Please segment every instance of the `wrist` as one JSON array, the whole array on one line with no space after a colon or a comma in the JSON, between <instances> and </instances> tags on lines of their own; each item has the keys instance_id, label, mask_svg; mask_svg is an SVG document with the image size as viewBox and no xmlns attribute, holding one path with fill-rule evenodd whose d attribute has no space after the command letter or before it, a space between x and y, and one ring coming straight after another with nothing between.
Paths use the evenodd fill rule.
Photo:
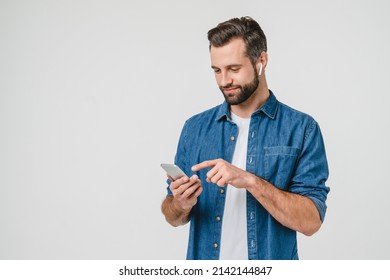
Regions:
<instances>
[{"instance_id":1,"label":"wrist","mask_svg":"<svg viewBox=\"0 0 390 280\"><path fill-rule=\"evenodd\" d=\"M173 198L172 202L173 210L178 216L180 215L189 213L192 207L184 206L181 202L174 198Z\"/></svg>"},{"instance_id":2,"label":"wrist","mask_svg":"<svg viewBox=\"0 0 390 280\"><path fill-rule=\"evenodd\" d=\"M248 178L248 183L246 188L249 192L253 194L254 191L259 190L260 187L261 189L262 183L262 179L251 173L250 174Z\"/></svg>"}]
</instances>

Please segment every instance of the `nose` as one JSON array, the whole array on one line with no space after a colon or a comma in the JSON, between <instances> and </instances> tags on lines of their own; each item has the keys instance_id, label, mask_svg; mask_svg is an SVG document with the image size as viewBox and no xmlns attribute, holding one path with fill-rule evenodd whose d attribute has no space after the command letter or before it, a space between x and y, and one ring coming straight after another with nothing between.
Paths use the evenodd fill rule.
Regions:
<instances>
[{"instance_id":1,"label":"nose","mask_svg":"<svg viewBox=\"0 0 390 280\"><path fill-rule=\"evenodd\" d=\"M223 71L221 74L220 81L220 86L225 87L231 85L232 83L233 82L231 77L227 71Z\"/></svg>"}]
</instances>

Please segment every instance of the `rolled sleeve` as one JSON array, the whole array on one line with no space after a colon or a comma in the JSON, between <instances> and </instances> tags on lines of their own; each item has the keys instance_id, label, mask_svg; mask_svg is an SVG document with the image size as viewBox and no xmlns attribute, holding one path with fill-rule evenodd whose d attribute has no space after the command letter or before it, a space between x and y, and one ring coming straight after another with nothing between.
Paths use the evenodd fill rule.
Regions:
<instances>
[{"instance_id":1,"label":"rolled sleeve","mask_svg":"<svg viewBox=\"0 0 390 280\"><path fill-rule=\"evenodd\" d=\"M178 166L183 170L186 170L186 159L185 161L186 153L187 131L188 129L188 121L186 121L183 127L179 140L177 147L177 151L176 153L174 163ZM167 178L167 196L171 196L173 195L171 190L170 189L171 180Z\"/></svg>"},{"instance_id":2,"label":"rolled sleeve","mask_svg":"<svg viewBox=\"0 0 390 280\"><path fill-rule=\"evenodd\" d=\"M326 210L327 209L326 202L327 196L330 190L325 184L328 178L329 174L328 166L323 138L318 124L313 119L309 124L306 130L302 150L296 166L296 171L292 179L292 183L290 187L290 191L307 197L312 200L318 210L321 220L324 221Z\"/></svg>"}]
</instances>

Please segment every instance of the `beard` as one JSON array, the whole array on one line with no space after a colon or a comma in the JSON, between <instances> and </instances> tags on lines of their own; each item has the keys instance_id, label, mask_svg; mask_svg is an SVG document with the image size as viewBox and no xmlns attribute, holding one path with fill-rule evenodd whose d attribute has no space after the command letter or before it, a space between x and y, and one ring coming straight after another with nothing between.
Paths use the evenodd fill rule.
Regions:
<instances>
[{"instance_id":1,"label":"beard","mask_svg":"<svg viewBox=\"0 0 390 280\"><path fill-rule=\"evenodd\" d=\"M224 96L224 97L226 101L229 105L238 105L244 102L250 98L253 94L257 88L259 84L259 79L257 74L256 76L256 70L255 72L255 76L253 80L249 83L244 85L235 85L231 84L227 86L222 87L222 86L219 87ZM239 91L234 93L229 94L225 93L224 90L229 89L233 89L233 88Z\"/></svg>"}]
</instances>

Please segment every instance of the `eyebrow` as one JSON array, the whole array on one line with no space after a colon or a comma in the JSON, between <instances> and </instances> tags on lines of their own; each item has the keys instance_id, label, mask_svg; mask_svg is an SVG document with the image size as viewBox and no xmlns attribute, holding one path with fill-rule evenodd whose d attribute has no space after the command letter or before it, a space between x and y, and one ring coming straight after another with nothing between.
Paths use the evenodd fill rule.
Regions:
<instances>
[{"instance_id":1,"label":"eyebrow","mask_svg":"<svg viewBox=\"0 0 390 280\"><path fill-rule=\"evenodd\" d=\"M242 64L229 64L231 65L227 65L226 68L243 67L242 66ZM213 65L211 65L211 68L214 69L220 69L220 68Z\"/></svg>"}]
</instances>

